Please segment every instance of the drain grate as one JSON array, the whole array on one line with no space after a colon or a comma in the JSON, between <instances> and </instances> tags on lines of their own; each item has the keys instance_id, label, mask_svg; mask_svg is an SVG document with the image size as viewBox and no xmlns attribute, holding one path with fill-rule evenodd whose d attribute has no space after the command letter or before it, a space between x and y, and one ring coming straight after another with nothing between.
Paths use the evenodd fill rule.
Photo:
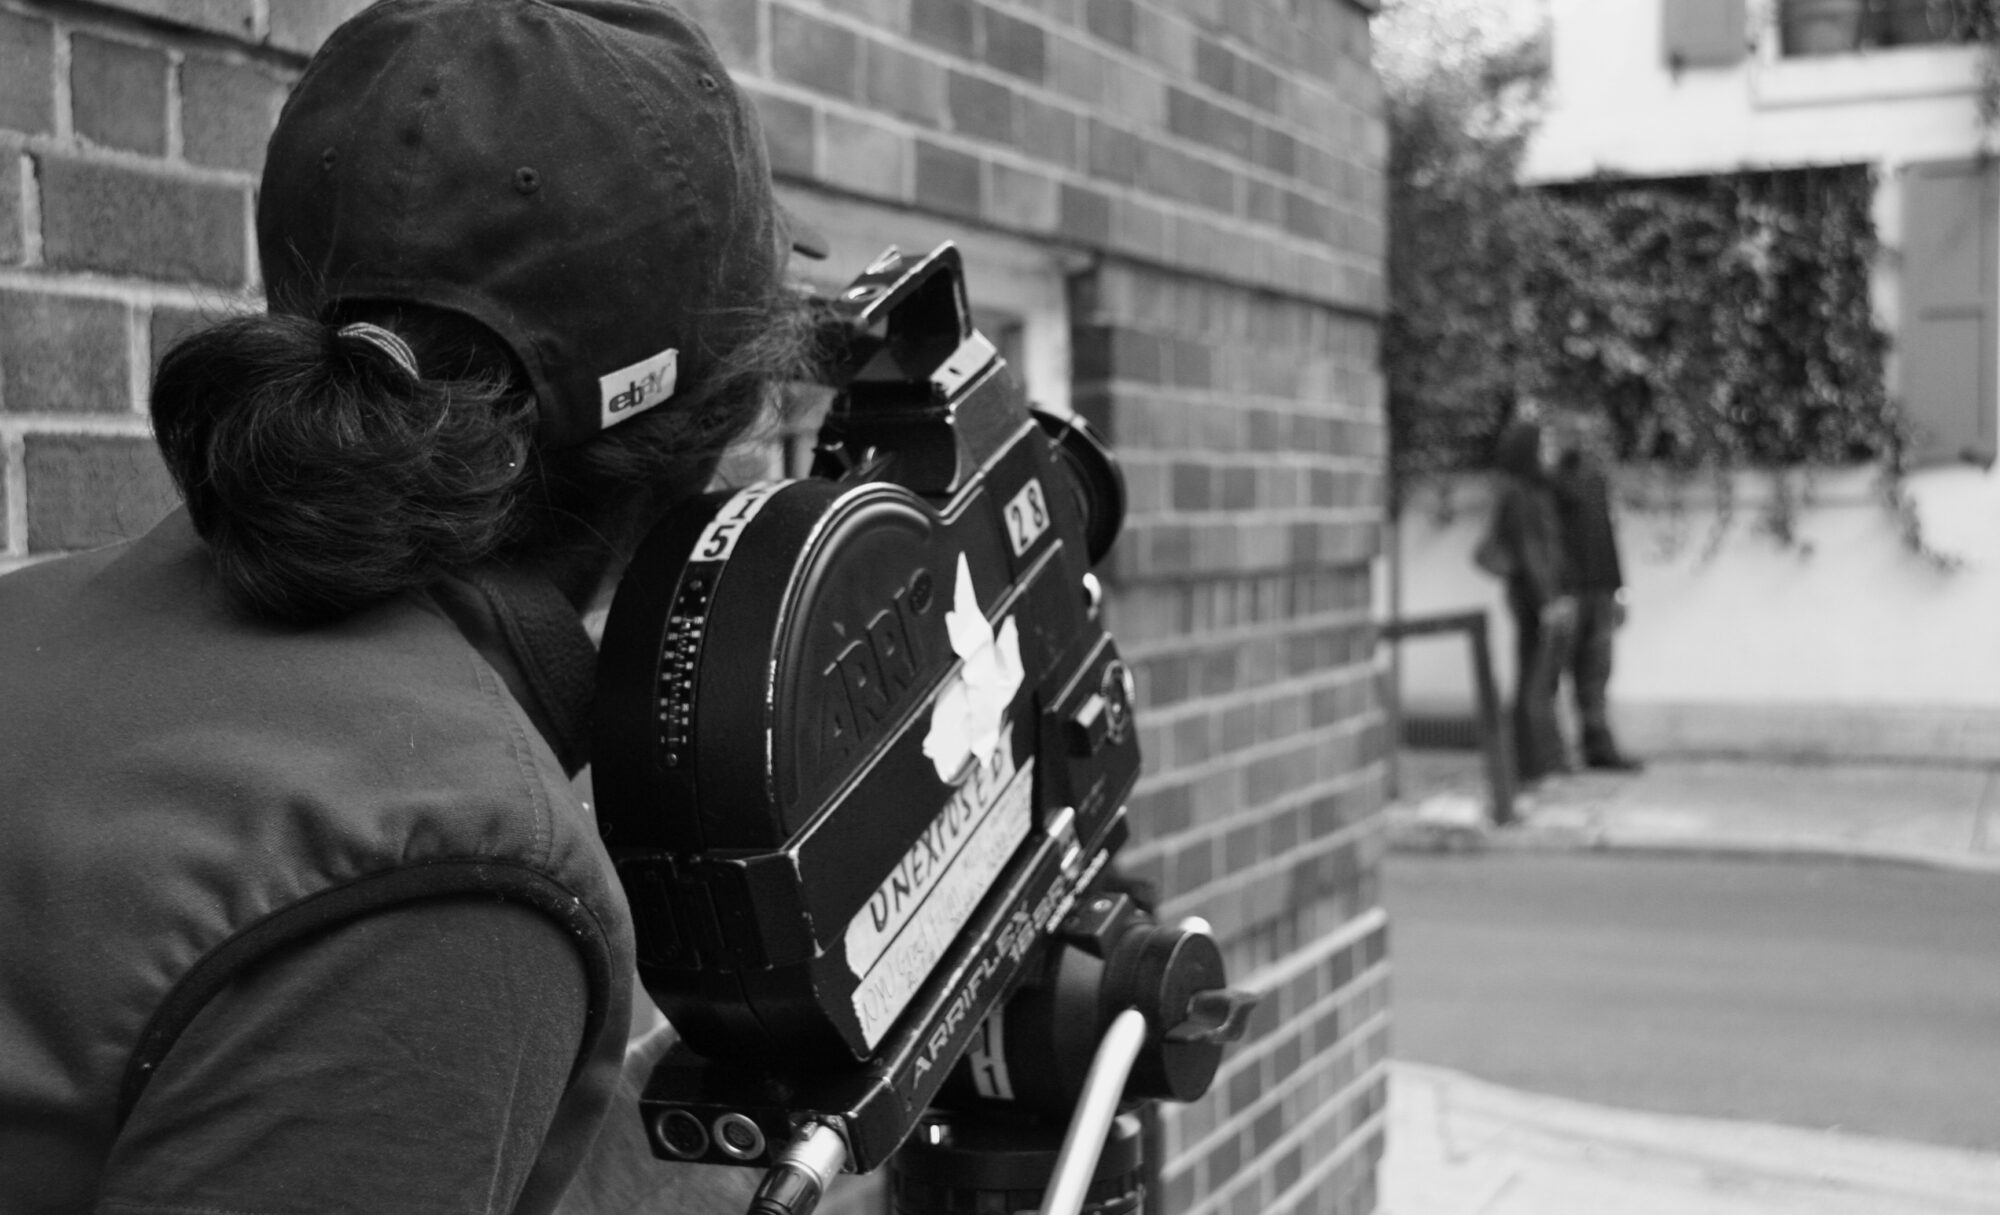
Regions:
<instances>
[{"instance_id":1,"label":"drain grate","mask_svg":"<svg viewBox=\"0 0 2000 1215\"><path fill-rule=\"evenodd\" d=\"M1453 749L1476 750L1481 746L1476 718L1470 715L1404 715L1401 724L1401 741L1403 746L1418 749Z\"/></svg>"}]
</instances>

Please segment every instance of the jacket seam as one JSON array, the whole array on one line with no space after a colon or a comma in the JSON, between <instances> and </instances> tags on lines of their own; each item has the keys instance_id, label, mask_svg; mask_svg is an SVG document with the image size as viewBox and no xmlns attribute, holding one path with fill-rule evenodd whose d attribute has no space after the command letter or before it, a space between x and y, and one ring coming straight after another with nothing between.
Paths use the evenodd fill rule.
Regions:
<instances>
[{"instance_id":1,"label":"jacket seam","mask_svg":"<svg viewBox=\"0 0 2000 1215\"><path fill-rule=\"evenodd\" d=\"M537 863L546 868L552 867L555 837L552 806L539 770L532 757L532 746L524 711L515 702L496 672L474 648L471 656L480 688L506 725L508 750L531 808L533 820L532 830Z\"/></svg>"},{"instance_id":2,"label":"jacket seam","mask_svg":"<svg viewBox=\"0 0 2000 1215\"><path fill-rule=\"evenodd\" d=\"M430 898L469 894L491 894L519 901L549 916L578 940L589 991L584 1034L571 1069L571 1083L587 1062L613 995L611 936L593 909L562 881L523 861L463 856L384 870L316 892L247 924L207 951L178 979L155 1006L129 1055L120 1085L113 1124L122 1126L142 1097L155 1069L210 999L249 966L296 941L378 911Z\"/></svg>"}]
</instances>

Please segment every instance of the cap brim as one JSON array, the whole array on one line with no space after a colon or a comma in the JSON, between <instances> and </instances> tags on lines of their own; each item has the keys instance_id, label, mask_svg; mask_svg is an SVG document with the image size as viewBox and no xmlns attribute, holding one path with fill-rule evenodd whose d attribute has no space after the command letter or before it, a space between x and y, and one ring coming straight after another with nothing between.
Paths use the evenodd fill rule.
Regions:
<instances>
[{"instance_id":1,"label":"cap brim","mask_svg":"<svg viewBox=\"0 0 2000 1215\"><path fill-rule=\"evenodd\" d=\"M818 260L825 260L830 255L830 247L824 235L800 218L782 203L776 206L778 223L787 245L796 253Z\"/></svg>"}]
</instances>

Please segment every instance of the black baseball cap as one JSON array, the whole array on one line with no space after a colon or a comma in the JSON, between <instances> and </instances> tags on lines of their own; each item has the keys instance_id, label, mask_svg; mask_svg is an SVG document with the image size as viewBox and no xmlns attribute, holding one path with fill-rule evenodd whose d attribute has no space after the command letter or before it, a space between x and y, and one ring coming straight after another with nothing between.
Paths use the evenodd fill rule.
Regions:
<instances>
[{"instance_id":1,"label":"black baseball cap","mask_svg":"<svg viewBox=\"0 0 2000 1215\"><path fill-rule=\"evenodd\" d=\"M570 446L671 398L676 381L704 372L703 316L761 302L777 285L786 246L824 257L824 241L783 214L774 199L764 144L751 104L735 87L704 33L678 10L652 0L383 0L339 27L312 60L286 103L267 150L256 229L270 307L329 320L345 306L376 301L427 305L466 314L497 334L518 357L542 402L541 442Z\"/></svg>"}]
</instances>

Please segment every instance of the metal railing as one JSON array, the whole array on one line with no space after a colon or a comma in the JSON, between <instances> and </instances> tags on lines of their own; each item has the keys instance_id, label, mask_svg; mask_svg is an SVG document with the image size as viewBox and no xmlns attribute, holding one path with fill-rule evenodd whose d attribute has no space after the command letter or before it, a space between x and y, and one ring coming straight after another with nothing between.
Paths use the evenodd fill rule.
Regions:
<instances>
[{"instance_id":1,"label":"metal railing","mask_svg":"<svg viewBox=\"0 0 2000 1215\"><path fill-rule=\"evenodd\" d=\"M1416 637L1461 634L1467 639L1476 699L1475 729L1479 748L1483 753L1492 803L1491 815L1495 825L1505 825L1514 819L1515 780L1510 724L1502 708L1488 640L1488 615L1483 609L1400 618L1382 622L1379 634L1384 641L1399 644ZM1391 736L1400 744L1401 713L1398 695L1388 697L1391 718Z\"/></svg>"}]
</instances>

